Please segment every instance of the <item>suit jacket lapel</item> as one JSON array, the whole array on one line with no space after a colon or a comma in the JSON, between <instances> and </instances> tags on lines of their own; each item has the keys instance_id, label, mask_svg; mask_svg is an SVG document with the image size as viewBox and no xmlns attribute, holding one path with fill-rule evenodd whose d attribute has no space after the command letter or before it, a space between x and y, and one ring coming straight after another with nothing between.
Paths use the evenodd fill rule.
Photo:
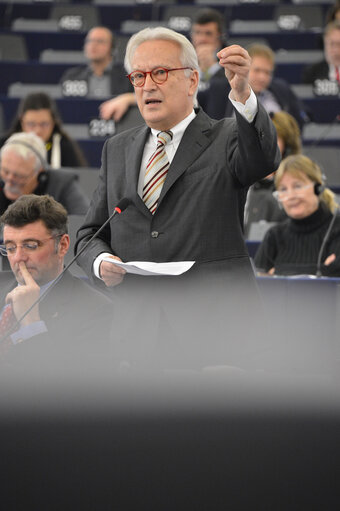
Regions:
<instances>
[{"instance_id":1,"label":"suit jacket lapel","mask_svg":"<svg viewBox=\"0 0 340 511\"><path fill-rule=\"evenodd\" d=\"M160 204L164 196L175 182L200 155L212 141L209 136L212 124L210 118L200 110L194 120L189 125L185 131L170 167L159 198L159 204Z\"/></svg>"},{"instance_id":2,"label":"suit jacket lapel","mask_svg":"<svg viewBox=\"0 0 340 511\"><path fill-rule=\"evenodd\" d=\"M62 317L69 309L74 295L73 291L74 283L74 277L67 270L61 279L47 294L45 298L41 301L39 305L41 312L42 318L47 321L55 319L61 314Z\"/></svg>"}]
</instances>

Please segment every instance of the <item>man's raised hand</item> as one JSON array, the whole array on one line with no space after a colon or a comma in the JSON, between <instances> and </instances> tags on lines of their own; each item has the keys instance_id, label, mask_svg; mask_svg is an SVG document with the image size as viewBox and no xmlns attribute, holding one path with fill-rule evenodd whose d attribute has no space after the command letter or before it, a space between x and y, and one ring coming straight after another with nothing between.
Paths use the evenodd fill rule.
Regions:
<instances>
[{"instance_id":1,"label":"man's raised hand","mask_svg":"<svg viewBox=\"0 0 340 511\"><path fill-rule=\"evenodd\" d=\"M244 104L250 95L249 78L249 73L251 62L251 58L246 50L242 47L238 45L232 45L224 48L217 53L220 65L224 68L226 77L230 84L232 91L232 99L242 102Z\"/></svg>"}]
</instances>

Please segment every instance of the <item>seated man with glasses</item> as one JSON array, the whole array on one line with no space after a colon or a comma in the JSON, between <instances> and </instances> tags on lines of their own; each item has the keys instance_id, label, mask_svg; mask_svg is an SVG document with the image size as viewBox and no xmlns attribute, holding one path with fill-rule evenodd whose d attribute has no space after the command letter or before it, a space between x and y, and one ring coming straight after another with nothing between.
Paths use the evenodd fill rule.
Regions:
<instances>
[{"instance_id":1,"label":"seated man with glasses","mask_svg":"<svg viewBox=\"0 0 340 511\"><path fill-rule=\"evenodd\" d=\"M32 350L31 346L36 347L44 352L58 353L65 357L74 355L78 356L78 350L93 352L100 351L108 340L111 311L111 304L105 297L89 286L81 279L76 278L66 271L58 282L53 282L61 275L64 265L64 258L69 248L70 241L67 231L67 213L63 206L49 196L24 195L6 210L0 219L3 229L3 244L0 248L1 254L7 256L14 277L7 289L1 288L2 301L0 321L0 353L8 360L16 360L20 357L25 357L28 350ZM40 303L35 304L39 297L43 298Z\"/></svg>"},{"instance_id":2,"label":"seated man with glasses","mask_svg":"<svg viewBox=\"0 0 340 511\"><path fill-rule=\"evenodd\" d=\"M14 134L6 140L0 151L0 214L4 213L8 206L23 195L33 193L37 195L49 194L64 206L69 214L86 214L89 204L88 199L77 181L77 175L70 171L64 170L50 170L46 161L46 150L45 145L41 138L34 133L21 132Z\"/></svg>"},{"instance_id":3,"label":"seated man with glasses","mask_svg":"<svg viewBox=\"0 0 340 511\"><path fill-rule=\"evenodd\" d=\"M340 277L340 217L338 213L338 207L333 192L325 186L322 174L318 165L303 154L290 155L282 161L275 175L275 182L276 190L273 194L289 218L268 229L255 257L255 263L259 273L282 275L307 274Z\"/></svg>"}]
</instances>

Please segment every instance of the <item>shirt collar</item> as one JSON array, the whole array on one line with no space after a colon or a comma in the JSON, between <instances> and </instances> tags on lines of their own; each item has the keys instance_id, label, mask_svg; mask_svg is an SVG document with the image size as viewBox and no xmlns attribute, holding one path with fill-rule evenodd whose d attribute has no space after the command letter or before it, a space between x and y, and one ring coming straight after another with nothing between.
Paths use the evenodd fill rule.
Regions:
<instances>
[{"instance_id":1,"label":"shirt collar","mask_svg":"<svg viewBox=\"0 0 340 511\"><path fill-rule=\"evenodd\" d=\"M192 112L185 118L182 121L172 128L171 127L171 131L173 134L173 138L171 142L169 142L169 144L173 143L176 146L180 141L186 129L191 122L196 116L196 113L193 109ZM157 134L161 132L152 128L151 130L152 138L156 145L157 143Z\"/></svg>"}]
</instances>

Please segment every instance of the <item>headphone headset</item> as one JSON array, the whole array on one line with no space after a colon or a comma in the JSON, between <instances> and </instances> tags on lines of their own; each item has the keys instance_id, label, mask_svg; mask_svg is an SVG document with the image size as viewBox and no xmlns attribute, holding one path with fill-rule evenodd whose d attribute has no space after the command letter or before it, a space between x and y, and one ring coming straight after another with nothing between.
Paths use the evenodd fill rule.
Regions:
<instances>
[{"instance_id":1,"label":"headphone headset","mask_svg":"<svg viewBox=\"0 0 340 511\"><path fill-rule=\"evenodd\" d=\"M319 196L325 191L326 187L324 183L325 182L318 183L320 182L315 182L314 185L314 192L316 196ZM281 202L278 202L278 205L280 209L283 209L283 206ZM327 178L326 177L324 174L322 177L323 181Z\"/></svg>"},{"instance_id":2,"label":"headphone headset","mask_svg":"<svg viewBox=\"0 0 340 511\"><path fill-rule=\"evenodd\" d=\"M315 195L319 196L320 195L325 191L326 187L326 180L327 178L325 174L323 172L322 174L321 181L319 182L315 182L314 187L314 191Z\"/></svg>"},{"instance_id":3,"label":"headphone headset","mask_svg":"<svg viewBox=\"0 0 340 511\"><path fill-rule=\"evenodd\" d=\"M314 186L314 194L318 196L322 194L325 189L325 185L322 183L315 183Z\"/></svg>"},{"instance_id":4,"label":"headphone headset","mask_svg":"<svg viewBox=\"0 0 340 511\"><path fill-rule=\"evenodd\" d=\"M11 145L21 145L31 150L34 154L38 158L40 162L43 170L38 173L37 178L38 183L43 185L47 182L48 176L45 171L51 169L48 163L34 146L24 141L20 140L15 140L13 141L5 142L2 148L7 147ZM5 182L0 178L0 190L5 186ZM1 165L1 159L0 162Z\"/></svg>"},{"instance_id":5,"label":"headphone headset","mask_svg":"<svg viewBox=\"0 0 340 511\"><path fill-rule=\"evenodd\" d=\"M49 170L50 167L48 163L39 152L35 147L25 141L19 140L15 140L13 141L9 141L4 143L3 148L7 147L11 145L20 145L24 146L32 151L39 160L44 171Z\"/></svg>"}]
</instances>

